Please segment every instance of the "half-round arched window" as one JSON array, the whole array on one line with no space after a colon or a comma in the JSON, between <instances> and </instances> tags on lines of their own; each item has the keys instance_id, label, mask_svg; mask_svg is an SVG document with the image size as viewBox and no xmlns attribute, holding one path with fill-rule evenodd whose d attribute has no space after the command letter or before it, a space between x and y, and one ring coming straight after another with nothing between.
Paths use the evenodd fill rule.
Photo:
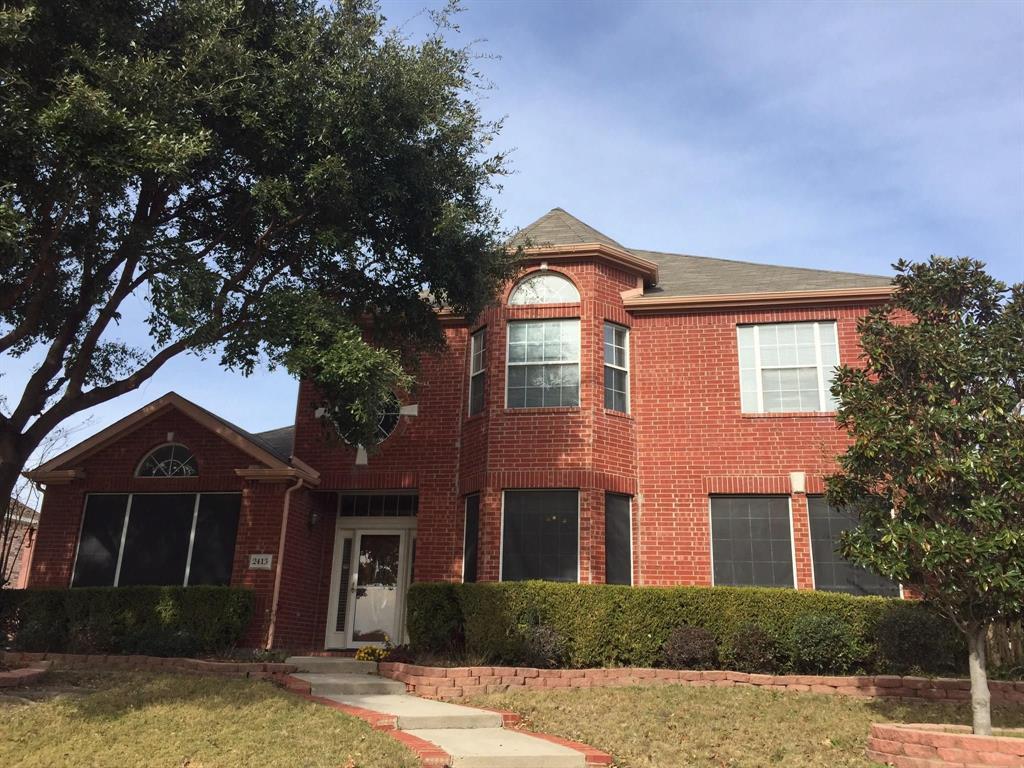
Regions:
<instances>
[{"instance_id":1,"label":"half-round arched window","mask_svg":"<svg viewBox=\"0 0 1024 768\"><path fill-rule=\"evenodd\" d=\"M561 303L574 303L580 301L580 295L574 284L568 279L556 273L543 271L530 274L518 283L511 293L509 299L509 305L527 305Z\"/></svg>"},{"instance_id":2,"label":"half-round arched window","mask_svg":"<svg viewBox=\"0 0 1024 768\"><path fill-rule=\"evenodd\" d=\"M140 477L192 477L198 475L198 467L192 452L183 445L174 443L160 446L147 455L140 464L136 474Z\"/></svg>"}]
</instances>

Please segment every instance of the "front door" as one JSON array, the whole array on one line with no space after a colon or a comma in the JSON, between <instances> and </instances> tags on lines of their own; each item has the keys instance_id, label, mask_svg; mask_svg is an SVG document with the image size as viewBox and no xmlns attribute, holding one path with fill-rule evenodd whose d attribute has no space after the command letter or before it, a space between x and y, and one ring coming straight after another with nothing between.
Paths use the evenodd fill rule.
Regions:
<instances>
[{"instance_id":1,"label":"front door","mask_svg":"<svg viewBox=\"0 0 1024 768\"><path fill-rule=\"evenodd\" d=\"M404 613L406 588L410 580L412 530L399 528L378 528L342 529L340 523L336 535L331 601L326 642L327 648L356 648L369 645L382 645L387 641L399 646L404 640Z\"/></svg>"}]
</instances>

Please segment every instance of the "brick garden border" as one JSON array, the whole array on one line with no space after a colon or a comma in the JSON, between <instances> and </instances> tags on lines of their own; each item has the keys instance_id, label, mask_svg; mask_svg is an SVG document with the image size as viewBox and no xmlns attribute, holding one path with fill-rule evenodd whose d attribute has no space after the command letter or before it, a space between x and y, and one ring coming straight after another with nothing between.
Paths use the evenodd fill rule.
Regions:
<instances>
[{"instance_id":1,"label":"brick garden border","mask_svg":"<svg viewBox=\"0 0 1024 768\"><path fill-rule=\"evenodd\" d=\"M287 675L298 670L296 666L283 663L263 662L226 662L185 658L161 657L134 655L97 655L0 651L0 663L14 667L23 665L32 666L46 661L55 668L67 668L109 670L139 670L173 672L189 672L280 681Z\"/></svg>"},{"instance_id":2,"label":"brick garden border","mask_svg":"<svg viewBox=\"0 0 1024 768\"><path fill-rule=\"evenodd\" d=\"M970 697L970 681L966 679L887 676L828 676L751 674L727 671L694 671L644 668L588 669L541 669L522 667L432 667L410 664L383 662L379 664L379 675L406 683L407 691L426 698L452 699L484 693L503 692L511 688L543 689L675 684L730 687L735 686L763 687L767 689L856 696L935 701L967 701ZM1024 681L989 681L992 702L1024 705Z\"/></svg>"},{"instance_id":3,"label":"brick garden border","mask_svg":"<svg viewBox=\"0 0 1024 768\"><path fill-rule=\"evenodd\" d=\"M994 766L1024 766L1024 729L1006 729L1022 737L979 736L973 735L969 726L922 724L872 724L870 730L867 753L870 759L899 768L984 768Z\"/></svg>"},{"instance_id":4,"label":"brick garden border","mask_svg":"<svg viewBox=\"0 0 1024 768\"><path fill-rule=\"evenodd\" d=\"M50 668L51 663L46 661L36 661L25 667L20 667L4 671L0 670L0 688L8 688L28 685L37 681L44 677Z\"/></svg>"}]
</instances>

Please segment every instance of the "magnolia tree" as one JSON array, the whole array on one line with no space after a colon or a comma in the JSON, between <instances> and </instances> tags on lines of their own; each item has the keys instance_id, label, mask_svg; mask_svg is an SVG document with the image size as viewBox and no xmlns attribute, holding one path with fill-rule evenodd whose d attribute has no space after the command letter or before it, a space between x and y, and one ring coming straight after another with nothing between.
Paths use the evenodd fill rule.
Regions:
<instances>
[{"instance_id":1,"label":"magnolia tree","mask_svg":"<svg viewBox=\"0 0 1024 768\"><path fill-rule=\"evenodd\" d=\"M968 645L974 732L992 734L986 663L986 633L992 622L1016 619L1024 613L1024 351L1024 283L1008 287L989 276L979 261L933 257L927 264L898 263L892 303L872 311L858 323L864 367L840 366L832 391L839 401L838 422L849 431L853 443L839 460L840 472L828 479L828 502L858 512L860 525L844 536L840 549L846 558L913 589L964 633Z\"/></svg>"},{"instance_id":2,"label":"magnolia tree","mask_svg":"<svg viewBox=\"0 0 1024 768\"><path fill-rule=\"evenodd\" d=\"M199 355L248 374L260 363L280 364L320 385L324 411L353 441L370 444L380 409L394 390L410 387L407 361L441 343L437 307L472 316L484 306L513 267L491 194L505 170L504 156L488 149L500 126L480 116L480 80L471 51L449 46L449 13L435 15L436 31L414 42L390 31L371 0L349 0L339 5L306 0L127 0L115 3L41 1L0 5L0 368L19 356L30 370L23 381L8 381L0 407L0 508L6 507L28 459L64 420L137 388L177 355ZM374 346L363 341L371 327Z\"/></svg>"}]
</instances>

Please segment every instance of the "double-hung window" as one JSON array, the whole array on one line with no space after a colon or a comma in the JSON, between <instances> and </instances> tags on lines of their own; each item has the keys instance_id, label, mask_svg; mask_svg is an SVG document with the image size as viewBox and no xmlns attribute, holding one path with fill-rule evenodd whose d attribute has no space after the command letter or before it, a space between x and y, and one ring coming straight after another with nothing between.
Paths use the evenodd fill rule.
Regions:
<instances>
[{"instance_id":1,"label":"double-hung window","mask_svg":"<svg viewBox=\"0 0 1024 768\"><path fill-rule=\"evenodd\" d=\"M817 412L834 410L836 404L829 391L838 360L837 324L833 321L745 325L737 328L742 411L749 413L792 412Z\"/></svg>"},{"instance_id":2,"label":"double-hung window","mask_svg":"<svg viewBox=\"0 0 1024 768\"><path fill-rule=\"evenodd\" d=\"M576 319L514 321L508 324L507 387L506 402L507 408L579 406L580 358L580 321Z\"/></svg>"},{"instance_id":3,"label":"double-hung window","mask_svg":"<svg viewBox=\"0 0 1024 768\"><path fill-rule=\"evenodd\" d=\"M483 411L484 405L485 372L486 364L486 327L472 334L471 339L470 360L469 415L474 415Z\"/></svg>"},{"instance_id":4,"label":"double-hung window","mask_svg":"<svg viewBox=\"0 0 1024 768\"><path fill-rule=\"evenodd\" d=\"M628 363L628 328L607 321L604 326L604 408L625 413L629 410Z\"/></svg>"}]
</instances>

